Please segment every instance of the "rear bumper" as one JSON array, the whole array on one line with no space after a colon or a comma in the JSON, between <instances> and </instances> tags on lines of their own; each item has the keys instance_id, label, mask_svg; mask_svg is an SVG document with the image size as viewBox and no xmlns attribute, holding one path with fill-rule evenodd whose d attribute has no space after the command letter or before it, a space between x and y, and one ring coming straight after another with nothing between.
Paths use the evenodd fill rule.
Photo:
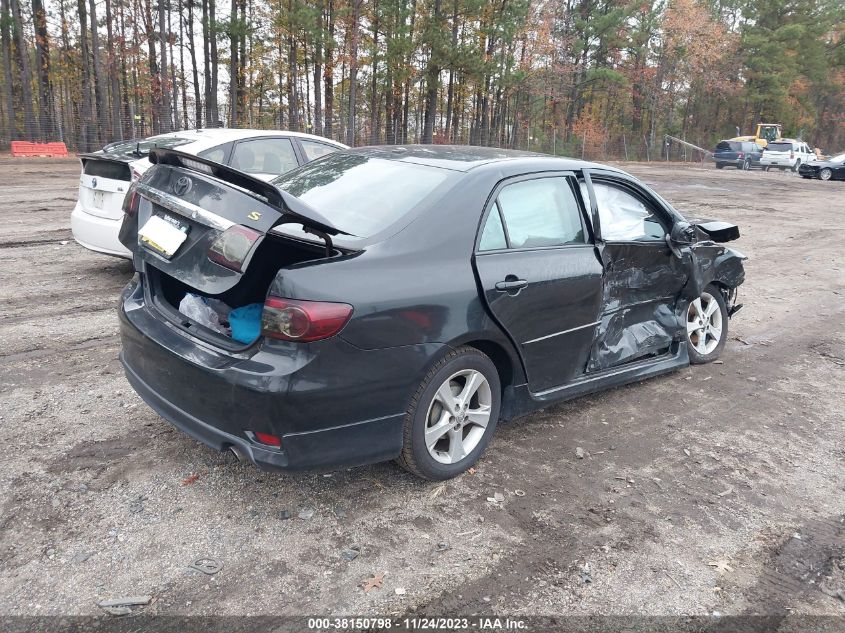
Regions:
<instances>
[{"instance_id":1,"label":"rear bumper","mask_svg":"<svg viewBox=\"0 0 845 633\"><path fill-rule=\"evenodd\" d=\"M126 258L131 258L132 254L119 242L118 235L122 219L114 220L95 216L85 212L78 201L71 214L71 225L73 237L79 244L88 249L100 253Z\"/></svg>"},{"instance_id":2,"label":"rear bumper","mask_svg":"<svg viewBox=\"0 0 845 633\"><path fill-rule=\"evenodd\" d=\"M288 470L319 469L355 466L397 458L402 446L404 412L413 385L419 381L431 354L436 353L434 346L412 346L369 351L360 350L337 337L315 344L260 343L241 354L222 353L182 332L145 305L141 288L135 281L125 290L119 313L123 348L120 357L130 383L149 406L174 426L204 444L221 451L233 448L260 468ZM255 442L253 432L269 433L282 438L281 450Z\"/></svg>"}]
</instances>

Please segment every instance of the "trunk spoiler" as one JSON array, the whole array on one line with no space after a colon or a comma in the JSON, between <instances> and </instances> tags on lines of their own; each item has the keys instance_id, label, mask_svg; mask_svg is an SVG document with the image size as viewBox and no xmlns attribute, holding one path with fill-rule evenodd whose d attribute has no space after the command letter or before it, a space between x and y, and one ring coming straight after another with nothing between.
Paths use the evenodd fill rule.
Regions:
<instances>
[{"instance_id":1,"label":"trunk spoiler","mask_svg":"<svg viewBox=\"0 0 845 633\"><path fill-rule=\"evenodd\" d=\"M81 153L77 155L80 160L84 159L99 160L123 164L127 164L136 160L140 157L134 156L128 156L120 154L98 153L94 153Z\"/></svg>"},{"instance_id":2,"label":"trunk spoiler","mask_svg":"<svg viewBox=\"0 0 845 633\"><path fill-rule=\"evenodd\" d=\"M286 216L277 224L290 223L301 223L307 232L313 233L326 239L327 235L353 235L334 226L317 211L298 198L264 181L222 164L172 149L151 149L149 156L151 163L175 166L212 176L229 184L242 189L276 207Z\"/></svg>"}]
</instances>

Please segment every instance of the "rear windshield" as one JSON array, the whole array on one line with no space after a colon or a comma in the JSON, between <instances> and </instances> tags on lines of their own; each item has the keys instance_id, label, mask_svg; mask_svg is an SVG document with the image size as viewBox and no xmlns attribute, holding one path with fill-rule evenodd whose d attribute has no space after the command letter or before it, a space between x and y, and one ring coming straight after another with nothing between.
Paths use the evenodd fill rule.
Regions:
<instances>
[{"instance_id":1,"label":"rear windshield","mask_svg":"<svg viewBox=\"0 0 845 633\"><path fill-rule=\"evenodd\" d=\"M740 151L742 148L742 143L740 142L723 141L718 143L716 147L716 151Z\"/></svg>"},{"instance_id":2,"label":"rear windshield","mask_svg":"<svg viewBox=\"0 0 845 633\"><path fill-rule=\"evenodd\" d=\"M453 174L449 170L397 161L370 157L360 154L340 152L334 153L278 177L271 183L303 201L322 215L335 227L358 237L370 237L391 225L421 203Z\"/></svg>"},{"instance_id":3,"label":"rear windshield","mask_svg":"<svg viewBox=\"0 0 845 633\"><path fill-rule=\"evenodd\" d=\"M793 147L792 143L786 142L769 142L766 148L767 150L778 151L792 151Z\"/></svg>"},{"instance_id":4,"label":"rear windshield","mask_svg":"<svg viewBox=\"0 0 845 633\"><path fill-rule=\"evenodd\" d=\"M175 148L193 142L193 139L178 137L168 137L161 138L153 137L142 139L135 139L126 141L116 142L106 146L102 150L108 154L127 157L136 157L141 158L147 156L151 150L156 148L169 149Z\"/></svg>"},{"instance_id":5,"label":"rear windshield","mask_svg":"<svg viewBox=\"0 0 845 633\"><path fill-rule=\"evenodd\" d=\"M86 175L114 180L131 181L131 172L128 164L105 160L84 159L83 173Z\"/></svg>"}]
</instances>

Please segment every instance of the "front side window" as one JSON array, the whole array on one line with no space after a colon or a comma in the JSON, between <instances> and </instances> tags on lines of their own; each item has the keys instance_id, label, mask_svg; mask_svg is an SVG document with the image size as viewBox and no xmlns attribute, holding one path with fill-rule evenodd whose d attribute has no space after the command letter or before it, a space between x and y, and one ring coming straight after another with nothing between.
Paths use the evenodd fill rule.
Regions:
<instances>
[{"instance_id":1,"label":"front side window","mask_svg":"<svg viewBox=\"0 0 845 633\"><path fill-rule=\"evenodd\" d=\"M498 197L498 202L507 231L510 248L524 248L558 246L581 243L585 241L580 209L569 181L565 176L522 181L504 187ZM491 211L490 218L495 215Z\"/></svg>"},{"instance_id":2,"label":"front side window","mask_svg":"<svg viewBox=\"0 0 845 633\"><path fill-rule=\"evenodd\" d=\"M307 160L311 161L326 155L339 151L339 148L323 143L301 139L300 143Z\"/></svg>"},{"instance_id":3,"label":"front side window","mask_svg":"<svg viewBox=\"0 0 845 633\"><path fill-rule=\"evenodd\" d=\"M641 199L622 187L593 180L593 187L598 207L602 237L607 241L640 241L663 240L666 234L666 230L656 213L645 204Z\"/></svg>"},{"instance_id":4,"label":"front side window","mask_svg":"<svg viewBox=\"0 0 845 633\"><path fill-rule=\"evenodd\" d=\"M264 174L279 175L296 168L298 164L291 140L287 138L262 138L238 142L235 146L231 161L231 167L250 174Z\"/></svg>"}]
</instances>

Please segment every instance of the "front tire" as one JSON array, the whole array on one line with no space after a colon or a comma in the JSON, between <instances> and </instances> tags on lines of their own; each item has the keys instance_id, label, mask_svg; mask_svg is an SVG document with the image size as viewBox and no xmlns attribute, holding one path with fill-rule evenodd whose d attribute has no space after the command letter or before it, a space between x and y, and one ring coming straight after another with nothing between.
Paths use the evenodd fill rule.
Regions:
<instances>
[{"instance_id":1,"label":"front tire","mask_svg":"<svg viewBox=\"0 0 845 633\"><path fill-rule=\"evenodd\" d=\"M497 426L501 403L501 385L497 370L491 359L475 348L463 346L448 353L431 368L413 395L405 415L403 449L398 461L399 465L417 476L431 480L443 480L455 477L468 469L476 462L487 446Z\"/></svg>"},{"instance_id":2,"label":"front tire","mask_svg":"<svg viewBox=\"0 0 845 633\"><path fill-rule=\"evenodd\" d=\"M741 170L746 171L750 170L751 166L751 164L750 160L746 159L742 164L741 166Z\"/></svg>"},{"instance_id":3,"label":"front tire","mask_svg":"<svg viewBox=\"0 0 845 633\"><path fill-rule=\"evenodd\" d=\"M704 290L701 296L690 303L687 312L687 338L690 364L702 364L711 362L717 359L725 345L728 333L728 319L727 306L721 290L715 284L710 284Z\"/></svg>"},{"instance_id":4,"label":"front tire","mask_svg":"<svg viewBox=\"0 0 845 633\"><path fill-rule=\"evenodd\" d=\"M826 181L831 180L832 176L832 170L828 168L824 168L820 171L819 176L819 178L824 181Z\"/></svg>"}]
</instances>

